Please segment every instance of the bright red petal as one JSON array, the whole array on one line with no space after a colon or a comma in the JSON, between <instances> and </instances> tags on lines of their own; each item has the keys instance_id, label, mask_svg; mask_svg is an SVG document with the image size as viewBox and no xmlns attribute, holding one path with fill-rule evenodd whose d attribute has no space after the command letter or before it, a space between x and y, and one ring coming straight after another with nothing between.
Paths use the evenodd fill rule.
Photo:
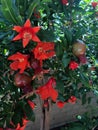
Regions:
<instances>
[{"instance_id":1,"label":"bright red petal","mask_svg":"<svg viewBox=\"0 0 98 130\"><path fill-rule=\"evenodd\" d=\"M22 39L22 38L21 34L19 34L13 38L13 42L14 41Z\"/></svg>"},{"instance_id":2,"label":"bright red petal","mask_svg":"<svg viewBox=\"0 0 98 130\"><path fill-rule=\"evenodd\" d=\"M8 57L8 60L14 60L12 61L16 60L20 60L18 59L23 58L23 56L20 52L16 52L18 53L12 55Z\"/></svg>"},{"instance_id":3,"label":"bright red petal","mask_svg":"<svg viewBox=\"0 0 98 130\"><path fill-rule=\"evenodd\" d=\"M17 31L15 32L20 32L22 28L21 26L14 26L13 30Z\"/></svg>"},{"instance_id":4,"label":"bright red petal","mask_svg":"<svg viewBox=\"0 0 98 130\"><path fill-rule=\"evenodd\" d=\"M13 70L17 70L18 68L18 63L20 62L16 61L10 64L10 68Z\"/></svg>"},{"instance_id":5,"label":"bright red petal","mask_svg":"<svg viewBox=\"0 0 98 130\"><path fill-rule=\"evenodd\" d=\"M40 42L40 40L36 35L32 35L32 40L36 42Z\"/></svg>"},{"instance_id":6,"label":"bright red petal","mask_svg":"<svg viewBox=\"0 0 98 130\"><path fill-rule=\"evenodd\" d=\"M48 99L46 98L50 98L55 102L58 96L58 92L53 88L51 87L55 85L55 79L54 78L50 78L46 84L45 85L38 88L38 93L43 100Z\"/></svg>"},{"instance_id":7,"label":"bright red petal","mask_svg":"<svg viewBox=\"0 0 98 130\"><path fill-rule=\"evenodd\" d=\"M53 51L48 52L50 53L46 53L48 58L53 57L55 54L55 52Z\"/></svg>"},{"instance_id":8,"label":"bright red petal","mask_svg":"<svg viewBox=\"0 0 98 130\"><path fill-rule=\"evenodd\" d=\"M21 129L18 130L25 130L26 125L23 126L19 128Z\"/></svg>"},{"instance_id":9,"label":"bright red petal","mask_svg":"<svg viewBox=\"0 0 98 130\"><path fill-rule=\"evenodd\" d=\"M58 100L57 105L59 108L63 108L65 104L65 102L59 101Z\"/></svg>"},{"instance_id":10,"label":"bright red petal","mask_svg":"<svg viewBox=\"0 0 98 130\"><path fill-rule=\"evenodd\" d=\"M42 45L45 50L46 51L50 50L54 50L54 43L50 42L40 42L39 46L40 45L41 47Z\"/></svg>"},{"instance_id":11,"label":"bright red petal","mask_svg":"<svg viewBox=\"0 0 98 130\"><path fill-rule=\"evenodd\" d=\"M51 90L50 95L53 101L55 102L57 100L58 94L58 93L55 89L51 88Z\"/></svg>"},{"instance_id":12,"label":"bright red petal","mask_svg":"<svg viewBox=\"0 0 98 130\"><path fill-rule=\"evenodd\" d=\"M31 39L23 39L23 48L25 48L28 44L30 40Z\"/></svg>"},{"instance_id":13,"label":"bright red petal","mask_svg":"<svg viewBox=\"0 0 98 130\"><path fill-rule=\"evenodd\" d=\"M36 33L39 31L41 27L33 27L32 30L35 34Z\"/></svg>"},{"instance_id":14,"label":"bright red petal","mask_svg":"<svg viewBox=\"0 0 98 130\"><path fill-rule=\"evenodd\" d=\"M35 108L35 104L31 101L29 100L27 101L29 105L33 110Z\"/></svg>"},{"instance_id":15,"label":"bright red petal","mask_svg":"<svg viewBox=\"0 0 98 130\"><path fill-rule=\"evenodd\" d=\"M20 123L18 123L16 129L14 130L20 130Z\"/></svg>"},{"instance_id":16,"label":"bright red petal","mask_svg":"<svg viewBox=\"0 0 98 130\"><path fill-rule=\"evenodd\" d=\"M23 125L26 125L28 121L29 120L27 120L24 118L22 119Z\"/></svg>"},{"instance_id":17,"label":"bright red petal","mask_svg":"<svg viewBox=\"0 0 98 130\"><path fill-rule=\"evenodd\" d=\"M24 27L30 27L31 25L31 23L29 19L27 19L24 25Z\"/></svg>"},{"instance_id":18,"label":"bright red petal","mask_svg":"<svg viewBox=\"0 0 98 130\"><path fill-rule=\"evenodd\" d=\"M52 77L51 77L46 84L46 87L48 85L51 90L51 87L55 87L56 85L56 80Z\"/></svg>"},{"instance_id":19,"label":"bright red petal","mask_svg":"<svg viewBox=\"0 0 98 130\"><path fill-rule=\"evenodd\" d=\"M71 96L68 100L69 103L75 104L77 99L75 96Z\"/></svg>"},{"instance_id":20,"label":"bright red petal","mask_svg":"<svg viewBox=\"0 0 98 130\"><path fill-rule=\"evenodd\" d=\"M44 87L40 87L38 90L40 91L38 93L43 100L47 99L48 97L49 99L49 92L47 88L45 87L47 86L42 86Z\"/></svg>"},{"instance_id":21,"label":"bright red petal","mask_svg":"<svg viewBox=\"0 0 98 130\"><path fill-rule=\"evenodd\" d=\"M18 64L18 69L20 69L19 73L23 73L26 68L26 64L23 63L25 62L22 62Z\"/></svg>"}]
</instances>

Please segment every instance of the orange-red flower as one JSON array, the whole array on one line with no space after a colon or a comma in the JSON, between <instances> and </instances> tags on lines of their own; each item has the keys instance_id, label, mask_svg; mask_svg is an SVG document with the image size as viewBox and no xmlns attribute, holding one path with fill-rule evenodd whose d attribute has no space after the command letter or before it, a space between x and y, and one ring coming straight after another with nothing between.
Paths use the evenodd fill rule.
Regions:
<instances>
[{"instance_id":1,"label":"orange-red flower","mask_svg":"<svg viewBox=\"0 0 98 130\"><path fill-rule=\"evenodd\" d=\"M32 110L35 108L35 104L31 101L29 100L27 101Z\"/></svg>"},{"instance_id":2,"label":"orange-red flower","mask_svg":"<svg viewBox=\"0 0 98 130\"><path fill-rule=\"evenodd\" d=\"M29 62L28 61L29 55L23 54L19 52L17 52L17 53L12 55L8 57L8 61L9 60L15 61L14 62L10 64L10 68L13 70L17 70L20 69L20 73L23 73L25 69L29 67Z\"/></svg>"},{"instance_id":3,"label":"orange-red flower","mask_svg":"<svg viewBox=\"0 0 98 130\"><path fill-rule=\"evenodd\" d=\"M66 103L67 102L59 101L57 103L58 108L63 108Z\"/></svg>"},{"instance_id":4,"label":"orange-red flower","mask_svg":"<svg viewBox=\"0 0 98 130\"><path fill-rule=\"evenodd\" d=\"M58 94L57 90L56 90L53 88L56 84L56 82L54 78L50 78L46 84L42 86L39 87L37 91L37 95L38 93L42 99L45 100L49 98L50 98L55 102L58 96Z\"/></svg>"},{"instance_id":5,"label":"orange-red flower","mask_svg":"<svg viewBox=\"0 0 98 130\"><path fill-rule=\"evenodd\" d=\"M75 104L77 99L75 96L71 96L68 100L69 103Z\"/></svg>"},{"instance_id":6,"label":"orange-red flower","mask_svg":"<svg viewBox=\"0 0 98 130\"><path fill-rule=\"evenodd\" d=\"M42 66L42 61L50 58L51 56L52 58L55 54L54 47L54 43L50 42L38 42L37 46L31 51L34 53L35 59L38 59L40 62Z\"/></svg>"},{"instance_id":7,"label":"orange-red flower","mask_svg":"<svg viewBox=\"0 0 98 130\"><path fill-rule=\"evenodd\" d=\"M30 40L37 42L40 42L40 40L36 35L36 34L40 29L40 27L31 27L31 23L29 19L28 18L23 27L19 26L14 26L13 30L14 30L19 33L18 35L13 38L13 42L14 41L22 39L23 41L23 47L25 48L28 44Z\"/></svg>"},{"instance_id":8,"label":"orange-red flower","mask_svg":"<svg viewBox=\"0 0 98 130\"><path fill-rule=\"evenodd\" d=\"M77 65L79 64L74 61L71 61L69 64L69 68L73 70L77 69L79 65Z\"/></svg>"}]
</instances>

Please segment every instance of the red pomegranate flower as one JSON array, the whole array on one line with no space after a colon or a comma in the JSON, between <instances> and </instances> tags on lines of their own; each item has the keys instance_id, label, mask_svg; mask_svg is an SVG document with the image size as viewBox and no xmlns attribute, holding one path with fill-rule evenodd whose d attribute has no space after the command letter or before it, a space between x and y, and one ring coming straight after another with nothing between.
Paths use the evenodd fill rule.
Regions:
<instances>
[{"instance_id":1,"label":"red pomegranate flower","mask_svg":"<svg viewBox=\"0 0 98 130\"><path fill-rule=\"evenodd\" d=\"M71 96L68 100L69 103L75 104L77 99L75 96Z\"/></svg>"},{"instance_id":2,"label":"red pomegranate flower","mask_svg":"<svg viewBox=\"0 0 98 130\"><path fill-rule=\"evenodd\" d=\"M68 4L68 0L62 0L62 2L64 5Z\"/></svg>"},{"instance_id":3,"label":"red pomegranate flower","mask_svg":"<svg viewBox=\"0 0 98 130\"><path fill-rule=\"evenodd\" d=\"M50 98L55 102L58 96L58 94L57 90L56 90L53 88L55 84L56 86L56 82L54 78L50 78L46 84L44 85L39 87L37 91L37 95L38 93L42 99L45 100L49 98Z\"/></svg>"},{"instance_id":4,"label":"red pomegranate flower","mask_svg":"<svg viewBox=\"0 0 98 130\"><path fill-rule=\"evenodd\" d=\"M66 103L67 102L59 101L57 103L58 108L63 108Z\"/></svg>"},{"instance_id":5,"label":"red pomegranate flower","mask_svg":"<svg viewBox=\"0 0 98 130\"><path fill-rule=\"evenodd\" d=\"M69 68L73 70L77 69L79 65L77 65L79 64L74 61L71 61L69 64Z\"/></svg>"},{"instance_id":6,"label":"red pomegranate flower","mask_svg":"<svg viewBox=\"0 0 98 130\"><path fill-rule=\"evenodd\" d=\"M28 44L30 40L37 42L40 42L40 40L36 35L36 34L40 29L40 27L31 27L31 23L29 19L28 18L23 27L19 26L14 26L13 30L14 30L19 33L18 35L13 38L13 42L14 41L22 39L23 41L23 47L25 48Z\"/></svg>"},{"instance_id":7,"label":"red pomegranate flower","mask_svg":"<svg viewBox=\"0 0 98 130\"><path fill-rule=\"evenodd\" d=\"M15 61L14 62L10 64L10 68L13 70L17 70L20 69L20 71L18 72L23 73L25 69L29 67L29 62L28 61L29 55L26 55L19 52L17 52L17 53L12 55L8 57L8 61L9 60Z\"/></svg>"},{"instance_id":8,"label":"red pomegranate flower","mask_svg":"<svg viewBox=\"0 0 98 130\"><path fill-rule=\"evenodd\" d=\"M42 61L50 58L55 55L54 47L54 43L50 42L38 42L37 46L31 51L34 53L35 59L38 59L40 62L42 67Z\"/></svg>"}]
</instances>

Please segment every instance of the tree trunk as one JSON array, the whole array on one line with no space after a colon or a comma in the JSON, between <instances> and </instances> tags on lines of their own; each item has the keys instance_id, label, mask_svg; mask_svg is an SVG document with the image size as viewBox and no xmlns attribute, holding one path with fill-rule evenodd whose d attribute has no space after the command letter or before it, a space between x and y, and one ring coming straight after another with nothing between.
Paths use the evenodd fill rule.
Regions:
<instances>
[{"instance_id":1,"label":"tree trunk","mask_svg":"<svg viewBox=\"0 0 98 130\"><path fill-rule=\"evenodd\" d=\"M44 102L42 108L41 121L41 125L40 130L49 130L50 126L50 114L51 106L51 102L52 101L48 100L47 101L48 105L47 103L48 106L44 106Z\"/></svg>"}]
</instances>

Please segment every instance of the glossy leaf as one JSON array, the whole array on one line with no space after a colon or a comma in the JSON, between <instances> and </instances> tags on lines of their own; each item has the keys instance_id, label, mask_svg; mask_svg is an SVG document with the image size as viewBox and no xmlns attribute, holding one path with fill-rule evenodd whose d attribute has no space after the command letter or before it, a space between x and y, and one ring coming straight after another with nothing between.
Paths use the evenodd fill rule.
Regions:
<instances>
[{"instance_id":1,"label":"glossy leaf","mask_svg":"<svg viewBox=\"0 0 98 130\"><path fill-rule=\"evenodd\" d=\"M72 42L72 32L68 29L66 27L64 31L65 37L66 38L68 43L71 44Z\"/></svg>"},{"instance_id":2,"label":"glossy leaf","mask_svg":"<svg viewBox=\"0 0 98 130\"><path fill-rule=\"evenodd\" d=\"M57 88L59 92L63 94L64 92L64 82L61 80L57 80L56 87Z\"/></svg>"},{"instance_id":3,"label":"glossy leaf","mask_svg":"<svg viewBox=\"0 0 98 130\"><path fill-rule=\"evenodd\" d=\"M18 25L18 24L22 24L22 20L21 16L20 16L15 4L15 0L1 0L1 9L3 14L5 18L13 24Z\"/></svg>"},{"instance_id":4,"label":"glossy leaf","mask_svg":"<svg viewBox=\"0 0 98 130\"><path fill-rule=\"evenodd\" d=\"M33 1L30 5L27 11L28 18L30 19L32 15L33 12L34 14L34 9L40 4L40 0L37 0L37 3L36 0L33 0Z\"/></svg>"},{"instance_id":5,"label":"glossy leaf","mask_svg":"<svg viewBox=\"0 0 98 130\"><path fill-rule=\"evenodd\" d=\"M33 111L31 107L27 104L25 104L24 110L26 115L30 121L31 120L34 121L35 120L35 116Z\"/></svg>"},{"instance_id":6,"label":"glossy leaf","mask_svg":"<svg viewBox=\"0 0 98 130\"><path fill-rule=\"evenodd\" d=\"M65 51L62 58L62 62L65 68L66 67L67 67L70 61L70 57L68 57L68 55Z\"/></svg>"},{"instance_id":7,"label":"glossy leaf","mask_svg":"<svg viewBox=\"0 0 98 130\"><path fill-rule=\"evenodd\" d=\"M56 46L56 54L58 58L62 59L63 54L64 50L62 43L57 43Z\"/></svg>"}]
</instances>

